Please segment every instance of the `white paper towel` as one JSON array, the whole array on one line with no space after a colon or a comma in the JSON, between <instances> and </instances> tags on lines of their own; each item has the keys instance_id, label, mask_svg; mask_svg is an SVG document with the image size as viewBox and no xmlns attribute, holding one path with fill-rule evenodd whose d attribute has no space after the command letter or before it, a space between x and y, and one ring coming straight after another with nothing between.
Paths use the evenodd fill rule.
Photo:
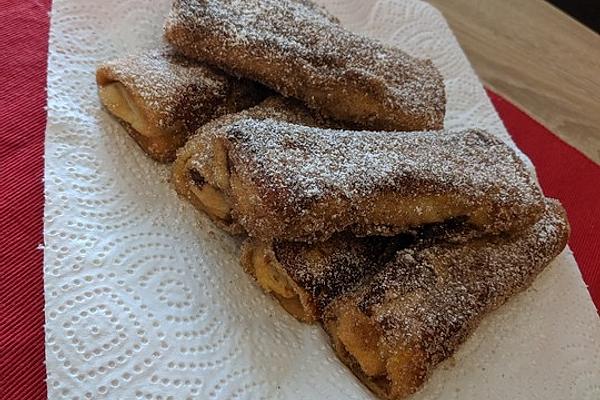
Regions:
<instances>
[{"instance_id":1,"label":"white paper towel","mask_svg":"<svg viewBox=\"0 0 600 400\"><path fill-rule=\"evenodd\" d=\"M352 399L371 396L335 358L320 328L298 324L255 286L238 265L238 243L217 230L205 217L177 198L168 181L168 169L147 159L128 136L99 106L93 74L98 62L157 42L169 0L56 0L53 4L48 79L48 121L46 145L45 272L46 316L46 353L50 399L112 399L265 398L300 399L329 398ZM433 398L488 399L600 399L600 324L571 254L566 252L525 292L488 318L452 360L443 364L415 399ZM373 36L421 57L432 58L445 76L448 98L447 128L482 127L510 140L478 80L439 12L418 0L320 0L351 29Z\"/></svg>"}]
</instances>

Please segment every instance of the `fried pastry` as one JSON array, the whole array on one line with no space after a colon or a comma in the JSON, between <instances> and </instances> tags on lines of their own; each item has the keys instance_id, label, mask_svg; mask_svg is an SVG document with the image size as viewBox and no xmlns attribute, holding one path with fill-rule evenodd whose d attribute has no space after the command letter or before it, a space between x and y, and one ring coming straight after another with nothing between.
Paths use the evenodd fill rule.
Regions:
<instances>
[{"instance_id":1,"label":"fried pastry","mask_svg":"<svg viewBox=\"0 0 600 400\"><path fill-rule=\"evenodd\" d=\"M354 122L366 129L379 130L421 130L442 128L445 111L445 90L442 76L430 60L417 59L396 48L389 47L377 41L348 31L339 25L336 20L309 0L175 0L165 27L166 39L185 55L214 65L233 74L258 81L286 96L294 97L338 120Z\"/></svg>"},{"instance_id":2,"label":"fried pastry","mask_svg":"<svg viewBox=\"0 0 600 400\"><path fill-rule=\"evenodd\" d=\"M187 161L187 175L197 178L198 187L210 189L227 206L217 212L207 211L220 225L241 227L252 237L268 243L273 239L292 241L325 241L335 233L349 231L359 236L374 235L394 235L415 227L462 217L474 228L489 233L518 230L533 224L543 210L543 195L524 164L510 147L491 135L479 130L455 132L377 132L325 129L304 126L268 119L243 119L221 128L213 135L204 135L204 144L194 147L194 161Z\"/></svg>"},{"instance_id":3,"label":"fried pastry","mask_svg":"<svg viewBox=\"0 0 600 400\"><path fill-rule=\"evenodd\" d=\"M441 243L430 245L414 246L398 252L394 260L354 291L337 298L326 307L323 318L325 328L339 357L356 375L367 386L383 399L401 399L418 390L438 363L452 356L487 313L503 304L513 295L527 288L535 278L566 246L569 228L564 211L558 202L548 201L546 210L539 221L529 228L513 236L504 235L473 240L464 244Z\"/></svg>"},{"instance_id":4,"label":"fried pastry","mask_svg":"<svg viewBox=\"0 0 600 400\"><path fill-rule=\"evenodd\" d=\"M186 138L200 126L218 116L238 111L256 104L264 97L265 90L250 81L231 77L211 67L186 59L167 47L163 47L107 62L98 67L96 77L100 98L106 109L119 120L131 136L148 155L157 161L168 162L173 161L177 149L185 143Z\"/></svg>"},{"instance_id":5,"label":"fried pastry","mask_svg":"<svg viewBox=\"0 0 600 400\"><path fill-rule=\"evenodd\" d=\"M200 128L197 132L178 153L176 161L173 165L172 178L176 191L183 197L189 201L198 209L208 214L219 227L232 234L243 234L243 229L231 215L232 207L231 201L224 192L228 187L229 173L224 149L215 145L214 139L225 134L226 129L238 121L248 118L263 119L267 118L301 124L308 126L338 126L338 123L321 116L318 112L307 109L303 104L298 101L277 96L271 96L256 106L240 112L220 117Z\"/></svg>"},{"instance_id":6,"label":"fried pastry","mask_svg":"<svg viewBox=\"0 0 600 400\"><path fill-rule=\"evenodd\" d=\"M347 234L340 234L326 241L310 244L303 242L288 242L278 241L266 243L250 238L245 241L242 247L241 262L246 272L256 279L265 292L270 293L276 298L283 308L300 321L312 323L320 319L323 308L338 295L348 292L367 276L374 274L386 260L390 259L394 249L407 246L414 238L410 235L390 238L378 236L360 238Z\"/></svg>"},{"instance_id":7,"label":"fried pastry","mask_svg":"<svg viewBox=\"0 0 600 400\"><path fill-rule=\"evenodd\" d=\"M460 218L442 224L430 225L414 231L391 237L377 236L357 237L347 233L338 234L326 241L313 243L281 241L276 240L268 244L257 239L247 238L242 245L241 256L241 263L247 273L253 277L265 292L274 296L286 311L300 321L312 323L321 319L323 309L335 298L353 289L362 281L378 272L397 251L419 241L431 240L464 243L474 237L480 237L481 233L470 229Z\"/></svg>"}]
</instances>

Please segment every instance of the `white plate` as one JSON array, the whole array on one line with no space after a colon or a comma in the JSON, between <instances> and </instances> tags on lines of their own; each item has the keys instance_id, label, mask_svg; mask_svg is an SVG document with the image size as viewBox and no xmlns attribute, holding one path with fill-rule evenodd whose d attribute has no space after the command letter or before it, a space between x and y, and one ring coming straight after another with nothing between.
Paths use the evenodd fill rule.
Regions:
<instances>
[{"instance_id":1,"label":"white plate","mask_svg":"<svg viewBox=\"0 0 600 400\"><path fill-rule=\"evenodd\" d=\"M357 399L371 396L333 355L320 328L298 324L246 277L239 266L237 243L217 230L206 218L178 199L168 182L168 168L149 161L114 121L100 109L95 90L94 71L97 62L156 42L169 6L169 0L56 0L53 4L48 83L48 122L46 147L45 270L46 316L46 351L49 398L171 399L206 398L324 398ZM598 319L571 253L567 251L535 282L534 286L487 319L451 362L444 363L416 398L500 399L515 398L568 399L600 399L600 333ZM417 0L394 1L320 0L351 29L373 36L421 57L431 57L445 76L449 103L446 124L452 128L476 126L486 128L509 142L509 137L457 43L438 11Z\"/></svg>"}]
</instances>

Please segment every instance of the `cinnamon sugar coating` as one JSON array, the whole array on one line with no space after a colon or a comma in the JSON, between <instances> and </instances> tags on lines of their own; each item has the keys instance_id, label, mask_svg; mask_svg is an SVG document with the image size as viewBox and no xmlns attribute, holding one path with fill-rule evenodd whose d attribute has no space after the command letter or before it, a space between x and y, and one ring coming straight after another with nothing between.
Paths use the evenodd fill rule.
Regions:
<instances>
[{"instance_id":1,"label":"cinnamon sugar coating","mask_svg":"<svg viewBox=\"0 0 600 400\"><path fill-rule=\"evenodd\" d=\"M417 390L424 382L436 365L451 356L477 326L482 317L505 302L512 296L528 287L539 273L565 248L569 234L569 228L564 210L557 201L546 200L546 210L540 220L531 227L515 235L503 235L472 240L465 243L425 242L399 251L394 259L379 272L353 292L338 298L327 307L324 314L324 325L339 356L365 384L384 399L400 399Z\"/></svg>"},{"instance_id":2,"label":"cinnamon sugar coating","mask_svg":"<svg viewBox=\"0 0 600 400\"><path fill-rule=\"evenodd\" d=\"M258 81L286 96L295 97L335 119L357 123L365 129L384 130L421 130L442 128L445 111L445 90L442 76L430 60L421 60L372 39L350 32L339 25L336 20L319 7L307 0L175 0L165 27L166 39L187 56L201 60L237 75Z\"/></svg>"},{"instance_id":3,"label":"cinnamon sugar coating","mask_svg":"<svg viewBox=\"0 0 600 400\"><path fill-rule=\"evenodd\" d=\"M173 161L176 151L197 128L216 117L241 110L256 104L265 96L266 90L253 82L232 77L216 69L188 59L178 54L170 47L164 46L158 49L147 50L103 63L97 69L96 78L103 102L107 108L124 126L145 152L159 161ZM126 107L128 113L135 119L133 123L117 116L114 110L115 106ZM118 82L117 98L102 96L103 89ZM124 104L112 104L120 102Z\"/></svg>"},{"instance_id":4,"label":"cinnamon sugar coating","mask_svg":"<svg viewBox=\"0 0 600 400\"><path fill-rule=\"evenodd\" d=\"M378 272L393 258L396 252L416 243L463 243L482 236L481 232L473 230L461 218L440 224L429 225L407 233L390 237L378 236L357 237L346 232L338 234L326 241L312 243L275 240L269 244L249 237L242 245L241 262L246 272L250 274L267 293L271 293L290 314L304 322L315 322L321 319L324 308L336 298L351 291ZM272 285L271 279L279 280L276 285Z\"/></svg>"},{"instance_id":5,"label":"cinnamon sugar coating","mask_svg":"<svg viewBox=\"0 0 600 400\"><path fill-rule=\"evenodd\" d=\"M457 132L375 132L315 128L271 120L242 119L221 129L214 135L204 135L205 144L196 148L198 153L188 165L224 193L231 205L231 217L252 237L268 242L273 239L297 241L324 241L336 232L351 231L360 236L378 234L393 235L417 226L463 217L475 228L487 232L517 231L532 224L543 210L543 195L523 163L511 148L491 135L479 130L469 130ZM213 178L215 169L223 171L226 177L221 184ZM216 169L217 159L221 161L221 167Z\"/></svg>"},{"instance_id":6,"label":"cinnamon sugar coating","mask_svg":"<svg viewBox=\"0 0 600 400\"><path fill-rule=\"evenodd\" d=\"M223 218L215 215L198 199L193 190L195 186L208 184L220 192L225 192L228 188L228 177L223 177L218 162L226 154L218 154L223 149L215 148L215 139L225 135L228 128L237 122L246 118L263 119L270 119L295 123L307 126L338 126L340 124L324 117L317 112L307 108L297 100L284 98L279 96L271 96L256 106L234 114L225 115L201 127L179 152L173 165L172 178L176 191L200 210L206 212L218 226L232 234L240 234L245 232L234 217Z\"/></svg>"},{"instance_id":7,"label":"cinnamon sugar coating","mask_svg":"<svg viewBox=\"0 0 600 400\"><path fill-rule=\"evenodd\" d=\"M272 294L296 318L304 322L315 322L320 320L323 310L334 298L350 291L358 285L360 281L376 273L393 256L395 249L405 247L414 240L412 235L389 237L373 236L360 238L347 234L340 234L326 241L313 243L278 241L268 244L255 239L247 239L242 246L241 262L246 272L253 276L265 291ZM282 285L271 285L268 279L278 279ZM293 301L296 303L294 309L287 306ZM266 267L269 271L260 271ZM268 273L266 281L264 275Z\"/></svg>"}]
</instances>

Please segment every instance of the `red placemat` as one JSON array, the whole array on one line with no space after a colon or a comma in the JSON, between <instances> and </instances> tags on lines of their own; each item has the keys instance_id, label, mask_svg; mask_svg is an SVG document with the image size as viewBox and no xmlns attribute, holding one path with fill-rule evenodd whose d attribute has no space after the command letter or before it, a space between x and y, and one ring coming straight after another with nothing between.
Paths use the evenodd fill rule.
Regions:
<instances>
[{"instance_id":1,"label":"red placemat","mask_svg":"<svg viewBox=\"0 0 600 400\"><path fill-rule=\"evenodd\" d=\"M0 246L0 304L2 308L0 315L0 399L46 399L44 355L44 339L43 252L39 247L43 240L43 165L44 135L46 120L46 74L50 0L27 1L11 0L0 0L0 225L1 239Z\"/></svg>"},{"instance_id":2,"label":"red placemat","mask_svg":"<svg viewBox=\"0 0 600 400\"><path fill-rule=\"evenodd\" d=\"M0 61L0 169L0 225L2 229L0 248L0 268L1 273L0 302L3 308L0 317L0 399L46 399L44 353L43 252L38 248L43 239L43 152L46 117L46 66L50 0L40 0L25 2L18 0L0 0L0 47L2 54ZM559 198L567 209L573 229L573 233L570 243L597 307L600 307L600 282L598 229L600 224L600 168L505 100L490 92L490 96L518 145L530 156L537 168L541 183L547 195Z\"/></svg>"},{"instance_id":3,"label":"red placemat","mask_svg":"<svg viewBox=\"0 0 600 400\"><path fill-rule=\"evenodd\" d=\"M529 156L535 166L541 186L547 196L560 199L567 212L572 231L569 243L589 291L597 309L600 309L600 167L580 152L560 139L519 109L495 93L488 91L490 97L509 132L520 149Z\"/></svg>"}]
</instances>

